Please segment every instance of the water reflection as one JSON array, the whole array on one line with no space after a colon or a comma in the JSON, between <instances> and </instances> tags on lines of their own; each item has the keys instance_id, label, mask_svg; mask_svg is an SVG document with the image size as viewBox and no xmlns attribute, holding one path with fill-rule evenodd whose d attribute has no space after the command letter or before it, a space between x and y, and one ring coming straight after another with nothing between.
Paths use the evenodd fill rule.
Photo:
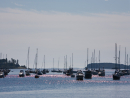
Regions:
<instances>
[{"instance_id":1,"label":"water reflection","mask_svg":"<svg viewBox=\"0 0 130 98\"><path fill-rule=\"evenodd\" d=\"M99 83L103 83L107 84L106 83L110 84L115 83L125 83L123 84L128 83L130 83L130 76L123 76L122 75L121 80L112 80L112 75L107 75L103 77L101 77L97 75L93 75L92 78L93 79L85 79L85 78L81 81L76 80L76 78L72 78L69 76L59 74L61 75L46 75L48 74L44 75L40 75L40 78L38 79L34 79L34 75L35 76L33 73L32 75L23 77L19 77L18 75L8 75L4 78L13 78L15 79L16 77L17 81L19 81L17 84L21 84L23 82L21 81L25 81L27 83L32 83L30 82L34 83L32 82L36 83L41 82L44 84L44 83L47 84L67 84L82 83L87 83L85 84L90 83L94 83L92 84ZM23 80L21 80L22 79L18 80L17 78L23 78Z\"/></svg>"}]
</instances>

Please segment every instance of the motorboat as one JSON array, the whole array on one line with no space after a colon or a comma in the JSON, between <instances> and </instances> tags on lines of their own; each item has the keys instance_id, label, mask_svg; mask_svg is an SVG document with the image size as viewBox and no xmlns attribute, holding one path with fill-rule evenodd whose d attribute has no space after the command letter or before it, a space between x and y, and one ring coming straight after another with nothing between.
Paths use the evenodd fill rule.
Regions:
<instances>
[{"instance_id":1,"label":"motorboat","mask_svg":"<svg viewBox=\"0 0 130 98\"><path fill-rule=\"evenodd\" d=\"M69 76L72 74L73 74L73 69L72 68L68 68L70 69L66 71L66 75Z\"/></svg>"},{"instance_id":2,"label":"motorboat","mask_svg":"<svg viewBox=\"0 0 130 98\"><path fill-rule=\"evenodd\" d=\"M105 70L99 70L98 75L101 76L105 76Z\"/></svg>"},{"instance_id":3,"label":"motorboat","mask_svg":"<svg viewBox=\"0 0 130 98\"><path fill-rule=\"evenodd\" d=\"M22 70L20 70L19 77L24 77L25 75L24 76L24 71Z\"/></svg>"},{"instance_id":4,"label":"motorboat","mask_svg":"<svg viewBox=\"0 0 130 98\"><path fill-rule=\"evenodd\" d=\"M66 73L67 76L70 76L71 75L70 70L67 70Z\"/></svg>"},{"instance_id":5,"label":"motorboat","mask_svg":"<svg viewBox=\"0 0 130 98\"><path fill-rule=\"evenodd\" d=\"M39 69L37 72L37 75L43 75L41 71Z\"/></svg>"},{"instance_id":6,"label":"motorboat","mask_svg":"<svg viewBox=\"0 0 130 98\"><path fill-rule=\"evenodd\" d=\"M5 77L4 72L0 72L0 78L4 78Z\"/></svg>"},{"instance_id":7,"label":"motorboat","mask_svg":"<svg viewBox=\"0 0 130 98\"><path fill-rule=\"evenodd\" d=\"M113 75L113 80L120 80L120 75L118 70L117 69Z\"/></svg>"},{"instance_id":8,"label":"motorboat","mask_svg":"<svg viewBox=\"0 0 130 98\"><path fill-rule=\"evenodd\" d=\"M3 72L5 76L9 74L8 73L11 71L8 69L0 69L0 72Z\"/></svg>"},{"instance_id":9,"label":"motorboat","mask_svg":"<svg viewBox=\"0 0 130 98\"><path fill-rule=\"evenodd\" d=\"M46 70L44 68L42 71L43 74L46 74Z\"/></svg>"},{"instance_id":10,"label":"motorboat","mask_svg":"<svg viewBox=\"0 0 130 98\"><path fill-rule=\"evenodd\" d=\"M45 69L46 73L49 73L49 70L47 69Z\"/></svg>"},{"instance_id":11,"label":"motorboat","mask_svg":"<svg viewBox=\"0 0 130 98\"><path fill-rule=\"evenodd\" d=\"M76 74L76 80L83 80L83 76L84 76L82 71L80 70L78 70Z\"/></svg>"},{"instance_id":12,"label":"motorboat","mask_svg":"<svg viewBox=\"0 0 130 98\"><path fill-rule=\"evenodd\" d=\"M92 71L90 70L86 70L84 71L85 75L84 78L88 79L92 79Z\"/></svg>"},{"instance_id":13,"label":"motorboat","mask_svg":"<svg viewBox=\"0 0 130 98\"><path fill-rule=\"evenodd\" d=\"M98 72L95 70L93 70L92 73L94 75L98 75Z\"/></svg>"},{"instance_id":14,"label":"motorboat","mask_svg":"<svg viewBox=\"0 0 130 98\"><path fill-rule=\"evenodd\" d=\"M113 80L120 80L120 74L119 73L115 73L114 75L113 73Z\"/></svg>"},{"instance_id":15,"label":"motorboat","mask_svg":"<svg viewBox=\"0 0 130 98\"><path fill-rule=\"evenodd\" d=\"M26 76L30 76L30 71L28 69L26 72Z\"/></svg>"}]
</instances>

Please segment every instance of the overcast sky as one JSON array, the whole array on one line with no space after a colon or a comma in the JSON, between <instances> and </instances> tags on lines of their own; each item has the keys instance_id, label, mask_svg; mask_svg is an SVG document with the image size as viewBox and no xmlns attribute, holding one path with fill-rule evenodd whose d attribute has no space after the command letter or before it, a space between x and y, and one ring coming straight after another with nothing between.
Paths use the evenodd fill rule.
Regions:
<instances>
[{"instance_id":1,"label":"overcast sky","mask_svg":"<svg viewBox=\"0 0 130 98\"><path fill-rule=\"evenodd\" d=\"M60 68L64 68L64 56L68 55L67 56L68 66L70 66L70 58L73 52L73 61L74 67L83 68L85 67L85 62L87 58L87 48L89 48L89 63L91 63L92 51L93 53L95 48L95 58L95 62L98 62L99 51L100 49L101 55L100 62L110 62L114 63L115 62L114 58L115 54L115 43L117 43L119 51L119 44L121 47L121 63L124 64L125 58L125 46L128 54L130 58L130 0L1 0L0 3L0 53L2 53L2 58L5 58L7 53L7 57L10 61L11 58L18 59L20 65L26 65L28 47L30 47L30 52L29 59L30 67L33 67L36 51L38 47L38 67L41 68L43 60L44 54L46 57L46 68L53 68L53 57L54 59L54 67L58 67L58 58L59 60Z\"/></svg>"}]
</instances>

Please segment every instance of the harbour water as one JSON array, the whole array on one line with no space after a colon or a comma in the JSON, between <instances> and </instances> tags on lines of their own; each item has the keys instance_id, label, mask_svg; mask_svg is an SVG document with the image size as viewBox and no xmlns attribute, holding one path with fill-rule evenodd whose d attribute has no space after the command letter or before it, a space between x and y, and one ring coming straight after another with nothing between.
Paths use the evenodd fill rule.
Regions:
<instances>
[{"instance_id":1,"label":"harbour water","mask_svg":"<svg viewBox=\"0 0 130 98\"><path fill-rule=\"evenodd\" d=\"M11 72L4 78L0 78L0 98L91 98L129 98L130 94L130 75L126 75L121 77L120 80L113 80L112 75L114 72L114 70L110 69L105 70L106 72L106 76L104 77L102 77L95 75L92 76L92 79L83 79L83 81L79 81L75 79L77 78L72 78L61 73L50 73L52 72L43 75L36 79L34 74L31 74L31 76L20 77L18 76L19 72L19 69L12 69L13 72Z\"/></svg>"}]
</instances>

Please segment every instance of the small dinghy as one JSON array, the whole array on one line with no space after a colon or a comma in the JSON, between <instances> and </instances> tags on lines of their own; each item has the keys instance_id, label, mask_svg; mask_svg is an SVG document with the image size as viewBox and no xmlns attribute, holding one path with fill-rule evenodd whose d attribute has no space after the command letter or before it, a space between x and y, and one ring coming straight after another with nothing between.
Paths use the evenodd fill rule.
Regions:
<instances>
[{"instance_id":1,"label":"small dinghy","mask_svg":"<svg viewBox=\"0 0 130 98\"><path fill-rule=\"evenodd\" d=\"M39 75L35 75L35 78L39 78Z\"/></svg>"}]
</instances>

